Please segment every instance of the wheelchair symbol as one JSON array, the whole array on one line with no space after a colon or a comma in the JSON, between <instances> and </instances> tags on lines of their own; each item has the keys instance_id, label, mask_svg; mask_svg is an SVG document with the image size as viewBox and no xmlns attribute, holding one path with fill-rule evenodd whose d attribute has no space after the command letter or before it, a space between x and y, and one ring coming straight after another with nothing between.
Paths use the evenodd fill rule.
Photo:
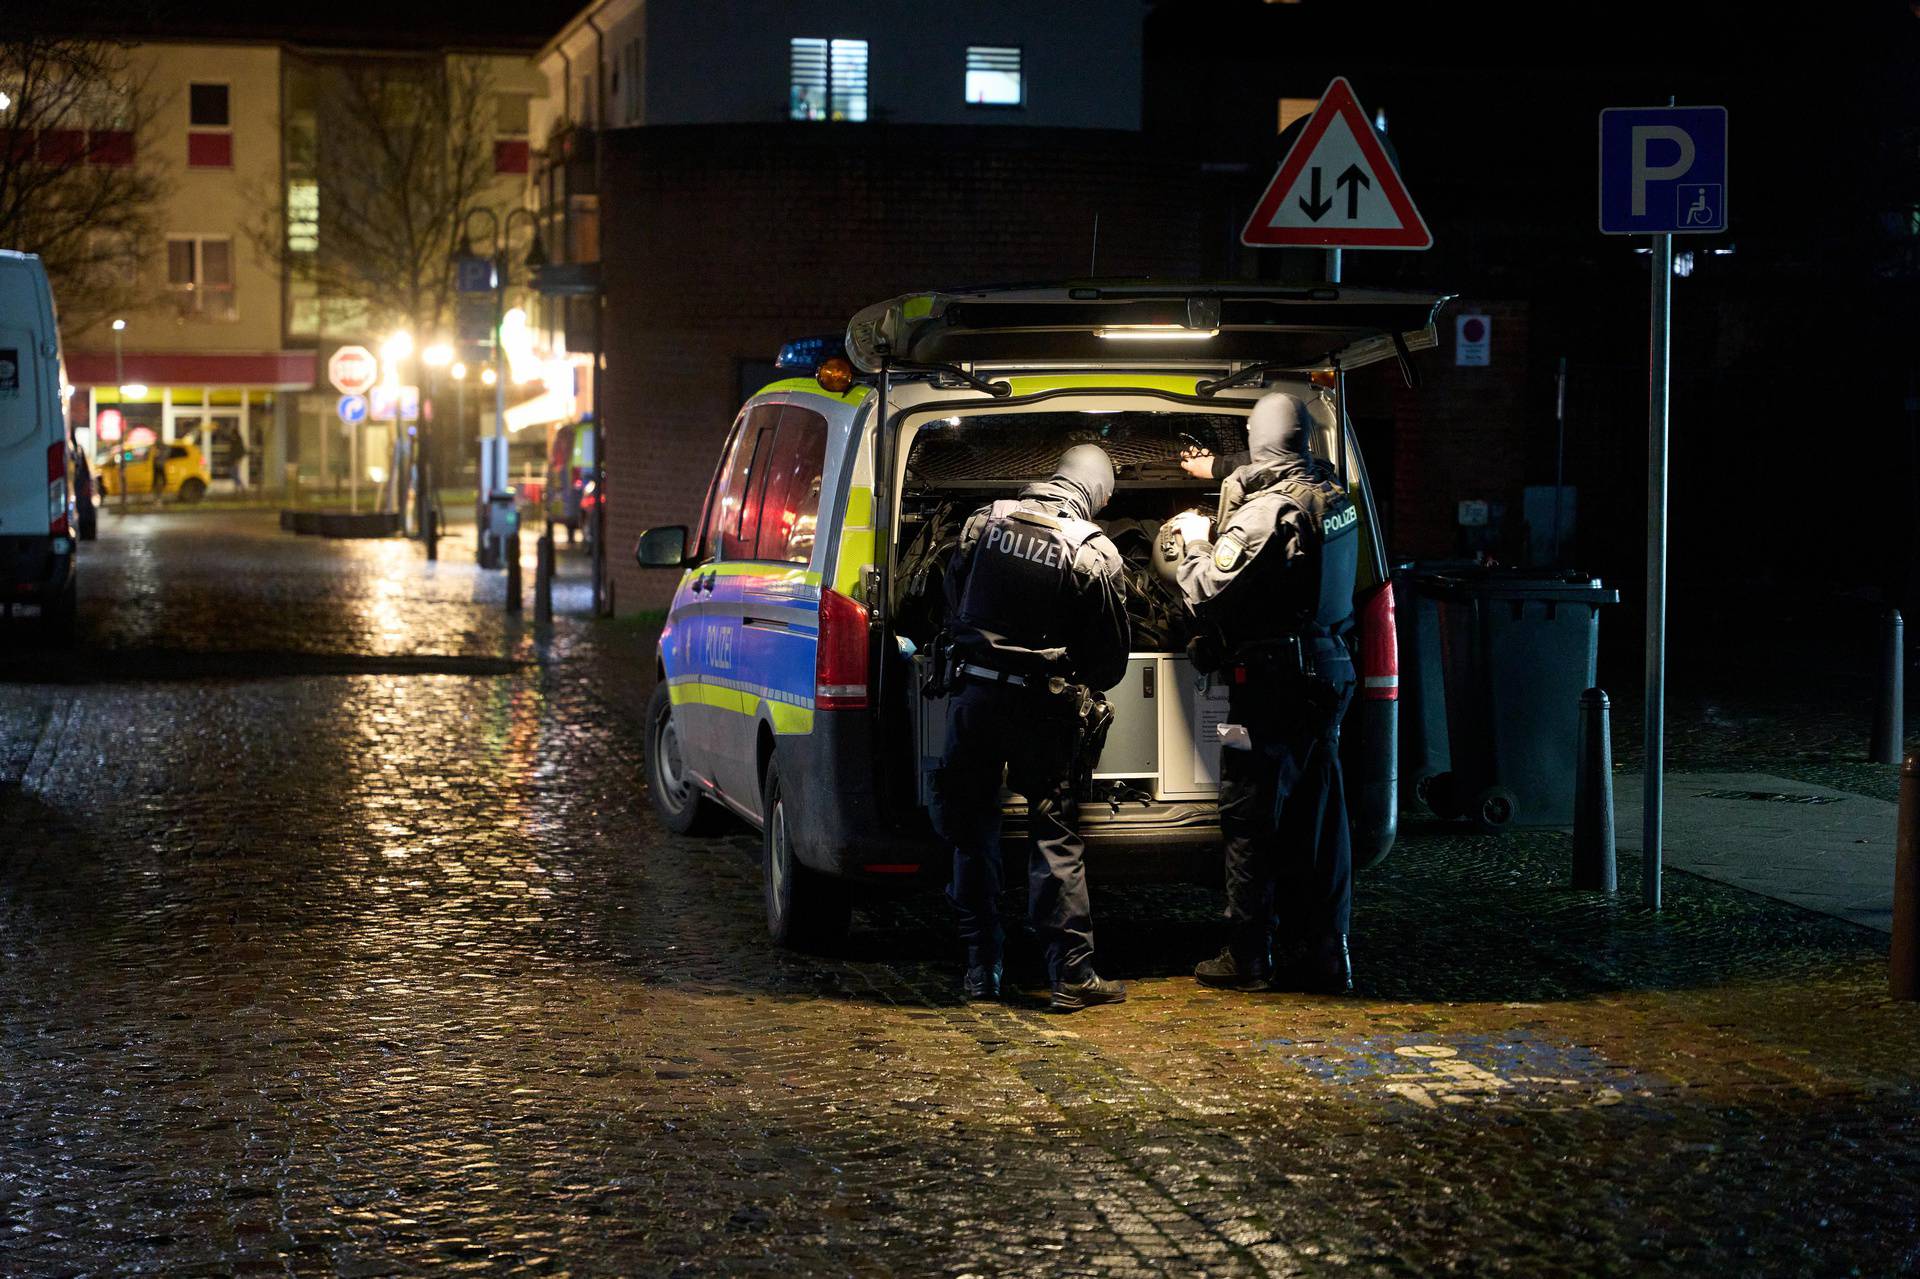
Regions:
<instances>
[{"instance_id":1,"label":"wheelchair symbol","mask_svg":"<svg viewBox=\"0 0 1920 1279\"><path fill-rule=\"evenodd\" d=\"M1719 229L1722 224L1720 206L1720 187L1716 184L1684 184L1676 188L1677 220L1681 228Z\"/></svg>"}]
</instances>

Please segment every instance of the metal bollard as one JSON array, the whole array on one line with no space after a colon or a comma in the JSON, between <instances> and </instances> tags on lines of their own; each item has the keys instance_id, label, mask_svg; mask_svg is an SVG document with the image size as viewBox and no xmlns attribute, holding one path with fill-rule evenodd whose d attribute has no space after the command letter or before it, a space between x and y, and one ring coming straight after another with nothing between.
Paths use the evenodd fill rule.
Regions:
<instances>
[{"instance_id":1,"label":"metal bollard","mask_svg":"<svg viewBox=\"0 0 1920 1279\"><path fill-rule=\"evenodd\" d=\"M536 571L534 608L536 622L548 622L552 620L552 588L555 563L555 545L551 523L536 543Z\"/></svg>"},{"instance_id":2,"label":"metal bollard","mask_svg":"<svg viewBox=\"0 0 1920 1279\"><path fill-rule=\"evenodd\" d=\"M1904 742L1904 628L1902 616L1898 609L1888 609L1884 620L1882 677L1869 752L1871 763L1896 764L1901 761Z\"/></svg>"},{"instance_id":3,"label":"metal bollard","mask_svg":"<svg viewBox=\"0 0 1920 1279\"><path fill-rule=\"evenodd\" d=\"M1573 888L1616 892L1617 879L1610 729L1610 701L1603 689L1591 688L1581 694L1576 762L1574 821Z\"/></svg>"},{"instance_id":4,"label":"metal bollard","mask_svg":"<svg viewBox=\"0 0 1920 1279\"><path fill-rule=\"evenodd\" d=\"M424 540L426 559L431 562L438 560L438 512L430 507L425 510L422 532Z\"/></svg>"},{"instance_id":5,"label":"metal bollard","mask_svg":"<svg viewBox=\"0 0 1920 1279\"><path fill-rule=\"evenodd\" d=\"M1902 1000L1920 1000L1920 756L1908 755L1902 765L1898 808L1890 973L1892 997Z\"/></svg>"},{"instance_id":6,"label":"metal bollard","mask_svg":"<svg viewBox=\"0 0 1920 1279\"><path fill-rule=\"evenodd\" d=\"M505 606L508 613L519 614L523 609L522 588L521 550L518 526L504 541L504 551L506 562L506 589Z\"/></svg>"}]
</instances>

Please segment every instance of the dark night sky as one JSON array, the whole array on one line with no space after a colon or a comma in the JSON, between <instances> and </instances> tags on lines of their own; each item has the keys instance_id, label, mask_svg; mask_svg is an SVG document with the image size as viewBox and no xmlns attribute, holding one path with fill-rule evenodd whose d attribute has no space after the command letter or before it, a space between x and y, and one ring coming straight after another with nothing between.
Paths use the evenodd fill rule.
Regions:
<instances>
[{"instance_id":1,"label":"dark night sky","mask_svg":"<svg viewBox=\"0 0 1920 1279\"><path fill-rule=\"evenodd\" d=\"M205 38L279 38L298 43L386 48L486 47L538 49L584 6L584 0L512 0L512 4L469 0L335 0L329 3L276 3L270 0L78 0L73 4L48 5L38 20L67 27L90 23L121 34Z\"/></svg>"}]
</instances>

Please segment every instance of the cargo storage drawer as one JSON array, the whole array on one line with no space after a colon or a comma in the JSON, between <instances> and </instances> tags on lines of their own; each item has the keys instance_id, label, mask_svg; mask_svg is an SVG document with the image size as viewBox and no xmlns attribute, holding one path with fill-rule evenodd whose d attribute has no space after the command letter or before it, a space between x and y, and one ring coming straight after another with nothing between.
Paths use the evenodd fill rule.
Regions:
<instances>
[{"instance_id":1,"label":"cargo storage drawer","mask_svg":"<svg viewBox=\"0 0 1920 1279\"><path fill-rule=\"evenodd\" d=\"M1114 723L1094 775L1096 784L1119 781L1146 791L1156 800L1206 799L1217 795L1221 746L1214 726L1225 720L1227 689L1208 690L1197 687L1192 662L1180 653L1131 653L1124 678L1106 694L1115 711ZM918 791L921 805L931 802L931 775L945 756L946 700L920 696L928 668L924 653L912 658L915 675L912 713L919 756Z\"/></svg>"}]
</instances>

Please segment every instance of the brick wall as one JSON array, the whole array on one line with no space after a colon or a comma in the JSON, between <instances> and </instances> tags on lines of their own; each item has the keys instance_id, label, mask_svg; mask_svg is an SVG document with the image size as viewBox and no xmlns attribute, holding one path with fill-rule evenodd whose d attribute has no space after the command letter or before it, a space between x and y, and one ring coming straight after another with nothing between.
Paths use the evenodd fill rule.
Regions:
<instances>
[{"instance_id":1,"label":"brick wall","mask_svg":"<svg viewBox=\"0 0 1920 1279\"><path fill-rule=\"evenodd\" d=\"M1216 267L1223 214L1192 159L1156 151L1141 135L1100 131L803 125L654 127L609 132L603 207L610 571L616 609L623 613L662 607L674 585L671 574L638 570L631 549L647 526L695 522L721 440L737 409L739 361L768 361L790 338L841 331L856 309L895 294L943 286L1065 279L1087 273L1095 212L1100 215L1098 272L1104 276L1196 276Z\"/></svg>"},{"instance_id":2,"label":"brick wall","mask_svg":"<svg viewBox=\"0 0 1920 1279\"><path fill-rule=\"evenodd\" d=\"M1408 389L1396 371L1379 370L1376 375L1392 379L1393 493L1389 546L1395 558L1436 558L1454 555L1457 545L1457 506L1465 498L1507 502L1511 527L1517 532L1530 452L1537 443L1527 425L1529 374L1529 308L1527 303L1460 298L1441 312L1438 349L1413 356L1422 374L1419 387ZM1483 367L1456 367L1454 316L1465 313L1486 314L1491 326L1490 365ZM1546 419L1537 426L1552 436L1551 399Z\"/></svg>"}]
</instances>

